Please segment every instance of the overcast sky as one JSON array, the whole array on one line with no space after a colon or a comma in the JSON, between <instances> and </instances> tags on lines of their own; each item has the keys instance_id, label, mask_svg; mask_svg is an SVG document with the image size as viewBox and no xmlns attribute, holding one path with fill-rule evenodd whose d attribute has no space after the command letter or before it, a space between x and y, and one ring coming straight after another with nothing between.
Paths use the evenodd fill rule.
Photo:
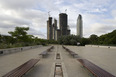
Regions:
<instances>
[{"instance_id":1,"label":"overcast sky","mask_svg":"<svg viewBox=\"0 0 116 77\"><path fill-rule=\"evenodd\" d=\"M3 34L8 35L8 31L12 31L14 30L16 26L23 27L28 27L31 29L27 32L30 34L37 36L41 38L46 38L47 36L47 24L46 22L48 18L48 12L51 11L50 14L52 17L57 19L57 21L59 17L59 13L65 13L65 9L67 9L68 19L68 24L71 30L71 34L76 34L76 24L78 15L81 14L83 19L83 23L84 37L88 37L92 34L95 34L100 35L113 31L115 28L116 30L116 0L67 0L69 1L65 0L0 0L0 34Z\"/></svg>"}]
</instances>

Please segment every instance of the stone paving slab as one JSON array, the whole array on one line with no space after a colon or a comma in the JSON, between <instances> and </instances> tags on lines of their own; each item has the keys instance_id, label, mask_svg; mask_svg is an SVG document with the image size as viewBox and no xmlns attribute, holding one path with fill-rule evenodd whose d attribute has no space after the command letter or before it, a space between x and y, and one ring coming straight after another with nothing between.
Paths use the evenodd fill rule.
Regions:
<instances>
[{"instance_id":1,"label":"stone paving slab","mask_svg":"<svg viewBox=\"0 0 116 77\"><path fill-rule=\"evenodd\" d=\"M64 73L64 77L90 77L90 72L89 72L84 68L83 68L81 64L67 52L63 49L61 45L54 45L54 50L53 48L51 53L50 51L49 54L46 58L42 58L42 57L37 54L39 54L49 48L51 46L40 47L35 49L27 50L23 52L20 52L7 55L0 57L0 77L2 76L11 70L15 68L32 58L40 58L40 61L35 65L33 69L32 69L22 77L49 77L53 76L54 72L54 68L55 63L61 63L63 67L62 66ZM77 58L85 58L90 61L104 69L112 74L116 76L116 58L116 49L110 49L90 47L85 47L69 46L65 46L79 55L78 56ZM59 53L60 53L60 59L56 59L56 54Z\"/></svg>"},{"instance_id":2,"label":"stone paving slab","mask_svg":"<svg viewBox=\"0 0 116 77\"><path fill-rule=\"evenodd\" d=\"M23 51L24 52L19 52L7 55L1 56L0 57L0 77L12 70L17 67L24 63L32 58L37 58L39 53L43 51L44 50L45 50L49 47L51 47L49 46L47 47L42 47L29 50Z\"/></svg>"},{"instance_id":3,"label":"stone paving slab","mask_svg":"<svg viewBox=\"0 0 116 77\"><path fill-rule=\"evenodd\" d=\"M72 50L78 54L80 54L78 55L82 58L84 58L99 66L100 67L105 70L116 76L116 49L102 48L100 48L96 47L98 48L94 47L85 47L71 46L67 46L68 48Z\"/></svg>"}]
</instances>

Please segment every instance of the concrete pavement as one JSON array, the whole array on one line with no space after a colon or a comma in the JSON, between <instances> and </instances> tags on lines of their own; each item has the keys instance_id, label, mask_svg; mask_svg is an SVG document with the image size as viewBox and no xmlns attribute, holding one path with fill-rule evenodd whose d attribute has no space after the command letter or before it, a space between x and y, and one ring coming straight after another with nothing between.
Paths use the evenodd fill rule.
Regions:
<instances>
[{"instance_id":1,"label":"concrete pavement","mask_svg":"<svg viewBox=\"0 0 116 77\"><path fill-rule=\"evenodd\" d=\"M49 52L49 55L45 58L40 57L38 54L45 50L49 48L50 46L35 48L36 49L27 50L23 52L19 52L7 55L1 56L0 59L0 77L7 73L8 72L22 64L32 58L40 58L41 60L37 63L33 69L32 69L22 77L52 77L52 76L54 73L54 67L55 63L60 63L62 64L62 68L64 75L64 77L90 77L90 73L85 69L82 66L76 59L71 56L63 49L61 45L56 45L55 45L53 50L52 48L52 52ZM116 76L116 49L99 48L87 47L68 46L66 46L66 47L75 52L79 55L80 58L85 58L90 61L102 68L114 75ZM59 53L60 53L60 59L56 59L56 54Z\"/></svg>"}]
</instances>

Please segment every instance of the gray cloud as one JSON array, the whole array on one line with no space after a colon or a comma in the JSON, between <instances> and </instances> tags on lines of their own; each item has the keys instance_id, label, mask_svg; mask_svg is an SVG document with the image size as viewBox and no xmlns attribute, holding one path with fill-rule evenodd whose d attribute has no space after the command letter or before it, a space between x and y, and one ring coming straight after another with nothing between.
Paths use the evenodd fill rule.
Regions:
<instances>
[{"instance_id":1,"label":"gray cloud","mask_svg":"<svg viewBox=\"0 0 116 77\"><path fill-rule=\"evenodd\" d=\"M46 35L39 30L36 30L32 28L30 28L28 32L28 34L38 36L42 38L46 38Z\"/></svg>"},{"instance_id":2,"label":"gray cloud","mask_svg":"<svg viewBox=\"0 0 116 77\"><path fill-rule=\"evenodd\" d=\"M110 0L96 0L98 1L92 0L72 0L67 2L67 0L41 0L17 0L0 0L0 32L8 34L7 32L11 30L14 30L14 27L19 26L23 26L28 27L26 26L30 27L29 34L32 34L39 37L46 38L46 29L47 23L46 23L48 16L48 11L51 11L50 15L58 20L59 19L59 15L58 14L62 12L65 12L65 9L67 9L68 19L68 23L71 29L71 33L74 34L76 34L76 22L78 15L78 14L82 14L83 18L84 34L85 36L89 36L92 33L103 34L101 33L107 32L113 30L116 26L115 27L116 17L116 13L115 8L113 8L115 5L116 1ZM104 17L108 17L108 15L111 15L114 18L106 18ZM112 9L109 11L108 7ZM109 14L107 15L103 15L105 14ZM111 2L113 1L114 3ZM96 13L98 14L93 14ZM110 4L111 3L113 4Z\"/></svg>"},{"instance_id":3,"label":"gray cloud","mask_svg":"<svg viewBox=\"0 0 116 77\"><path fill-rule=\"evenodd\" d=\"M46 25L45 22L47 21L44 19L47 19L46 16L47 13L41 11L36 9L36 7L38 6L36 6L39 1L42 2L39 0L22 0L18 1L14 0L1 0L0 3L1 6L0 7L1 12L0 15L0 29L1 29L0 31L3 35L4 33L7 34L9 33L6 33L11 30L13 31L14 29L14 27L18 26L22 27L23 26L27 27L28 25L31 29L32 26L33 28L34 29L28 32L34 35L38 35L39 37L39 34L42 38L42 35L45 39L45 35L40 31L39 31L40 29L38 28L44 27L45 29ZM33 9L34 7L35 9ZM4 32L5 30L6 32Z\"/></svg>"},{"instance_id":4,"label":"gray cloud","mask_svg":"<svg viewBox=\"0 0 116 77\"><path fill-rule=\"evenodd\" d=\"M17 10L24 9L29 9L37 6L37 2L38 4L40 0L1 0L0 3L2 6L2 8L9 9L13 9Z\"/></svg>"},{"instance_id":5,"label":"gray cloud","mask_svg":"<svg viewBox=\"0 0 116 77\"><path fill-rule=\"evenodd\" d=\"M1 21L0 24L1 27L6 27L4 28L8 27L11 27L25 25L30 25L31 24L30 20L18 18L10 16L0 16L1 17L0 20Z\"/></svg>"}]
</instances>

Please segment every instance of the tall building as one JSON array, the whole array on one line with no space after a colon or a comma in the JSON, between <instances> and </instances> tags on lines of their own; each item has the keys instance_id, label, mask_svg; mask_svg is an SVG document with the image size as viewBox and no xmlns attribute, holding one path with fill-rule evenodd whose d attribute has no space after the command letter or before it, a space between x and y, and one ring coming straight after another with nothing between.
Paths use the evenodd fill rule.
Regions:
<instances>
[{"instance_id":1,"label":"tall building","mask_svg":"<svg viewBox=\"0 0 116 77\"><path fill-rule=\"evenodd\" d=\"M68 17L66 13L60 13L59 16L59 25L61 32L61 36L65 35L69 35L70 34L70 30L68 30Z\"/></svg>"},{"instance_id":2,"label":"tall building","mask_svg":"<svg viewBox=\"0 0 116 77\"><path fill-rule=\"evenodd\" d=\"M83 36L83 25L82 16L79 14L77 21L77 37L78 35L81 39Z\"/></svg>"},{"instance_id":3,"label":"tall building","mask_svg":"<svg viewBox=\"0 0 116 77\"><path fill-rule=\"evenodd\" d=\"M51 40L53 36L53 32L52 28L53 30L52 21L52 17L49 17L47 23L47 39L50 39Z\"/></svg>"},{"instance_id":4,"label":"tall building","mask_svg":"<svg viewBox=\"0 0 116 77\"><path fill-rule=\"evenodd\" d=\"M58 20L54 19L54 23L52 25L52 17L49 17L47 23L47 39L49 40L53 40L51 39L55 40L59 40L57 39L61 36L68 35L70 35L70 31L67 24L68 24L68 18L67 20L68 17L66 13L63 13L59 14L59 28L61 29L57 29L57 21Z\"/></svg>"},{"instance_id":5,"label":"tall building","mask_svg":"<svg viewBox=\"0 0 116 77\"><path fill-rule=\"evenodd\" d=\"M67 14L66 13L62 13L60 14L59 15L59 26L61 31L61 35L66 35L67 33Z\"/></svg>"},{"instance_id":6,"label":"tall building","mask_svg":"<svg viewBox=\"0 0 116 77\"><path fill-rule=\"evenodd\" d=\"M55 34L56 36L57 25L57 21L58 20L54 19L53 28L53 39L56 39Z\"/></svg>"},{"instance_id":7,"label":"tall building","mask_svg":"<svg viewBox=\"0 0 116 77\"><path fill-rule=\"evenodd\" d=\"M54 32L56 32L55 38L56 42L61 35L61 31L62 30L58 29Z\"/></svg>"}]
</instances>

